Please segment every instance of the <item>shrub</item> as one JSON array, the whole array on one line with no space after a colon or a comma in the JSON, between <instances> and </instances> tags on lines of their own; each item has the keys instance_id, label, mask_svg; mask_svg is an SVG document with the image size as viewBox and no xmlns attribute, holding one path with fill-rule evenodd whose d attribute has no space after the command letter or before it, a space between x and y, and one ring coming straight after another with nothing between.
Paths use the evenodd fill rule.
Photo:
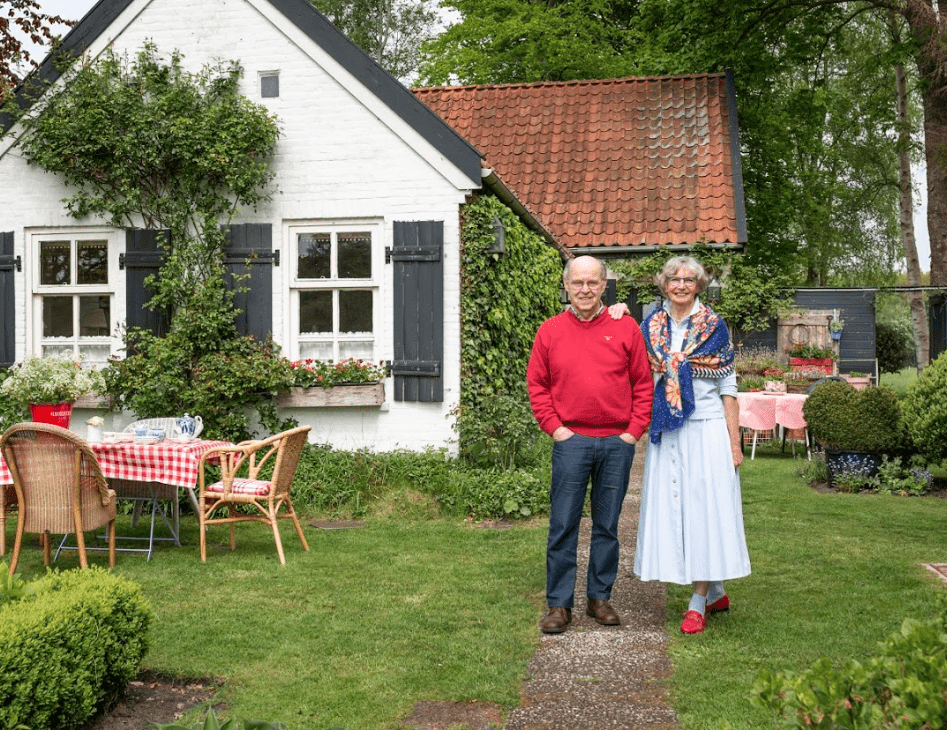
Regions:
<instances>
[{"instance_id":1,"label":"shrub","mask_svg":"<svg viewBox=\"0 0 947 730\"><path fill-rule=\"evenodd\" d=\"M275 433L296 426L293 420L278 421L273 397L291 384L290 361L278 356L278 347L272 342L259 343L248 337L221 341L212 349L203 351L180 332L174 332L163 338L138 330L127 335L130 355L123 359L113 359L104 372L109 393L115 397L114 407L129 410L142 419L187 413L201 414L204 424L204 436L237 442L254 436L250 426L251 413L255 409L260 423L270 432Z\"/></svg>"},{"instance_id":2,"label":"shrub","mask_svg":"<svg viewBox=\"0 0 947 730\"><path fill-rule=\"evenodd\" d=\"M814 438L829 448L853 451L878 452L892 451L901 447L903 440L900 423L900 410L897 396L887 387L870 387L857 392L849 383L838 381L827 381L817 386L802 407L810 431Z\"/></svg>"},{"instance_id":3,"label":"shrub","mask_svg":"<svg viewBox=\"0 0 947 730\"><path fill-rule=\"evenodd\" d=\"M754 689L756 703L772 711L778 728L863 728L867 730L894 728L943 728L947 723L947 613L942 607L938 616L925 622L908 619L879 646L881 653L864 664L849 659L837 670L827 658L818 659L809 670L799 674L760 671Z\"/></svg>"},{"instance_id":4,"label":"shrub","mask_svg":"<svg viewBox=\"0 0 947 730\"><path fill-rule=\"evenodd\" d=\"M914 352L914 337L910 327L902 323L890 324L878 322L876 326L876 354L878 361L878 365L880 373L896 373L911 363Z\"/></svg>"},{"instance_id":5,"label":"shrub","mask_svg":"<svg viewBox=\"0 0 947 730\"><path fill-rule=\"evenodd\" d=\"M910 387L903 405L903 413L904 425L918 452L931 463L938 463L947 458L947 353L942 353L927 367Z\"/></svg>"},{"instance_id":6,"label":"shrub","mask_svg":"<svg viewBox=\"0 0 947 730\"><path fill-rule=\"evenodd\" d=\"M452 473L447 492L437 496L438 501L450 512L459 513L477 520L508 518L520 519L548 512L548 480L541 480L528 471L505 471L478 469L456 470Z\"/></svg>"},{"instance_id":7,"label":"shrub","mask_svg":"<svg viewBox=\"0 0 947 730\"><path fill-rule=\"evenodd\" d=\"M68 729L82 727L108 699L118 695L135 675L146 652L150 613L138 586L125 579L97 568L49 574L29 584L23 599L7 601L0 608L0 727L11 728L23 727Z\"/></svg>"},{"instance_id":8,"label":"shrub","mask_svg":"<svg viewBox=\"0 0 947 730\"><path fill-rule=\"evenodd\" d=\"M472 402L468 405L462 405L456 409L457 418L455 426L460 435L460 455L465 462L476 467L504 469L528 468L536 464L538 455L546 453L539 447L543 439L547 438L541 431L532 414L524 381L520 383L513 394L498 394L493 397Z\"/></svg>"},{"instance_id":9,"label":"shrub","mask_svg":"<svg viewBox=\"0 0 947 730\"><path fill-rule=\"evenodd\" d=\"M877 493L898 496L922 496L928 492L932 484L933 474L924 467L921 459L915 457L910 465L902 465L901 457L894 457L890 459L885 455L876 476L872 478L870 485Z\"/></svg>"}]
</instances>

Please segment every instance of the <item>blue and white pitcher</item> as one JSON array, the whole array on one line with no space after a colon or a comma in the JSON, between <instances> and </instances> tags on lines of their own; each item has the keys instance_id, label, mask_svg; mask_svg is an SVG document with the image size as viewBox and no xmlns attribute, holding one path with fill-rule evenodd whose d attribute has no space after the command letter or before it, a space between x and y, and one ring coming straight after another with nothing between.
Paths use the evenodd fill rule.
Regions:
<instances>
[{"instance_id":1,"label":"blue and white pitcher","mask_svg":"<svg viewBox=\"0 0 947 730\"><path fill-rule=\"evenodd\" d=\"M184 440L191 440L197 437L201 433L203 426L202 418L199 416L192 417L185 412L184 416L177 419L175 425L175 431L179 439Z\"/></svg>"}]
</instances>

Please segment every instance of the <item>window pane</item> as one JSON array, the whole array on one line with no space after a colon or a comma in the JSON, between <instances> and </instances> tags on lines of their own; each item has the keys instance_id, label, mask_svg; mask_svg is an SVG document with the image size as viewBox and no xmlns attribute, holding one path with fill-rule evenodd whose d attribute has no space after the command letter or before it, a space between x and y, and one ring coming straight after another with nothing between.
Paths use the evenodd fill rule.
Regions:
<instances>
[{"instance_id":1,"label":"window pane","mask_svg":"<svg viewBox=\"0 0 947 730\"><path fill-rule=\"evenodd\" d=\"M300 358L302 359L333 360L333 347L332 342L305 342L300 344Z\"/></svg>"},{"instance_id":2,"label":"window pane","mask_svg":"<svg viewBox=\"0 0 947 730\"><path fill-rule=\"evenodd\" d=\"M339 294L339 302L340 316L339 331L346 333L371 333L373 329L372 292L365 290L341 290Z\"/></svg>"},{"instance_id":3,"label":"window pane","mask_svg":"<svg viewBox=\"0 0 947 730\"><path fill-rule=\"evenodd\" d=\"M44 345L42 348L42 357L56 357L64 359L75 359L75 353L72 345Z\"/></svg>"},{"instance_id":4,"label":"window pane","mask_svg":"<svg viewBox=\"0 0 947 730\"><path fill-rule=\"evenodd\" d=\"M78 241L77 246L77 284L108 284L108 247L106 241Z\"/></svg>"},{"instance_id":5,"label":"window pane","mask_svg":"<svg viewBox=\"0 0 947 730\"><path fill-rule=\"evenodd\" d=\"M323 333L333 333L332 291L304 291L299 293L299 308L300 334Z\"/></svg>"},{"instance_id":6,"label":"window pane","mask_svg":"<svg viewBox=\"0 0 947 730\"><path fill-rule=\"evenodd\" d=\"M110 332L110 301L108 296L80 296L79 301L79 337L108 337Z\"/></svg>"},{"instance_id":7,"label":"window pane","mask_svg":"<svg viewBox=\"0 0 947 730\"><path fill-rule=\"evenodd\" d=\"M58 337L73 337L73 298L69 296L48 296L42 298L43 318L43 338Z\"/></svg>"},{"instance_id":8,"label":"window pane","mask_svg":"<svg viewBox=\"0 0 947 730\"><path fill-rule=\"evenodd\" d=\"M371 233L339 233L338 238L338 278L371 278Z\"/></svg>"},{"instance_id":9,"label":"window pane","mask_svg":"<svg viewBox=\"0 0 947 730\"><path fill-rule=\"evenodd\" d=\"M297 275L299 279L326 279L331 277L330 261L331 251L331 241L329 233L306 233L298 235L298 271Z\"/></svg>"},{"instance_id":10,"label":"window pane","mask_svg":"<svg viewBox=\"0 0 947 730\"><path fill-rule=\"evenodd\" d=\"M42 285L62 285L71 284L70 257L71 246L69 241L41 241L40 246L40 276Z\"/></svg>"},{"instance_id":11,"label":"window pane","mask_svg":"<svg viewBox=\"0 0 947 730\"><path fill-rule=\"evenodd\" d=\"M108 364L111 353L109 345L80 345L79 350L80 355L83 359L84 366L96 365L99 369Z\"/></svg>"},{"instance_id":12,"label":"window pane","mask_svg":"<svg viewBox=\"0 0 947 730\"><path fill-rule=\"evenodd\" d=\"M369 341L365 342L358 341L356 342L344 341L339 343L339 360L345 360L351 358L369 361L374 361L374 355L373 342Z\"/></svg>"}]
</instances>

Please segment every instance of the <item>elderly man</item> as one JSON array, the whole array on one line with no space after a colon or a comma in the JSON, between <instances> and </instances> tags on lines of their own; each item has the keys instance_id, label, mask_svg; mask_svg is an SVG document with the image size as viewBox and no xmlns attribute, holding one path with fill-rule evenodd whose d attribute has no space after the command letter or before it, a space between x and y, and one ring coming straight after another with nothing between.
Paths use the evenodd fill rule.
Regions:
<instances>
[{"instance_id":1,"label":"elderly man","mask_svg":"<svg viewBox=\"0 0 947 730\"><path fill-rule=\"evenodd\" d=\"M547 553L547 611L538 625L544 633L563 633L571 621L574 602L578 533L588 482L592 481L591 504L592 528L587 578L587 614L601 625L620 625L620 618L609 602L618 567L619 547L617 529L637 442L649 424L654 389L642 334L632 318L612 319L602 305L607 273L604 263L588 255L569 260L562 277L571 305L566 311L544 322L536 333L527 372L531 408L541 428L553 438L551 501Z\"/></svg>"}]
</instances>

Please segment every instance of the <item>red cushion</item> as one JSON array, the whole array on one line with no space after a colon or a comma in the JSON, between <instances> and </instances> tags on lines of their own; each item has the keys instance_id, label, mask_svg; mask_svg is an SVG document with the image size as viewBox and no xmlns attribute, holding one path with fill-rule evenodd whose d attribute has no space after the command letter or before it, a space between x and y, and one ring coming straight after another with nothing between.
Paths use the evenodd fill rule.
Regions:
<instances>
[{"instance_id":1,"label":"red cushion","mask_svg":"<svg viewBox=\"0 0 947 730\"><path fill-rule=\"evenodd\" d=\"M235 478L232 483L231 492L241 494L260 496L264 496L270 493L271 482L267 481L255 480L240 478ZM217 482L207 487L205 491L220 493L224 492L223 482Z\"/></svg>"}]
</instances>

